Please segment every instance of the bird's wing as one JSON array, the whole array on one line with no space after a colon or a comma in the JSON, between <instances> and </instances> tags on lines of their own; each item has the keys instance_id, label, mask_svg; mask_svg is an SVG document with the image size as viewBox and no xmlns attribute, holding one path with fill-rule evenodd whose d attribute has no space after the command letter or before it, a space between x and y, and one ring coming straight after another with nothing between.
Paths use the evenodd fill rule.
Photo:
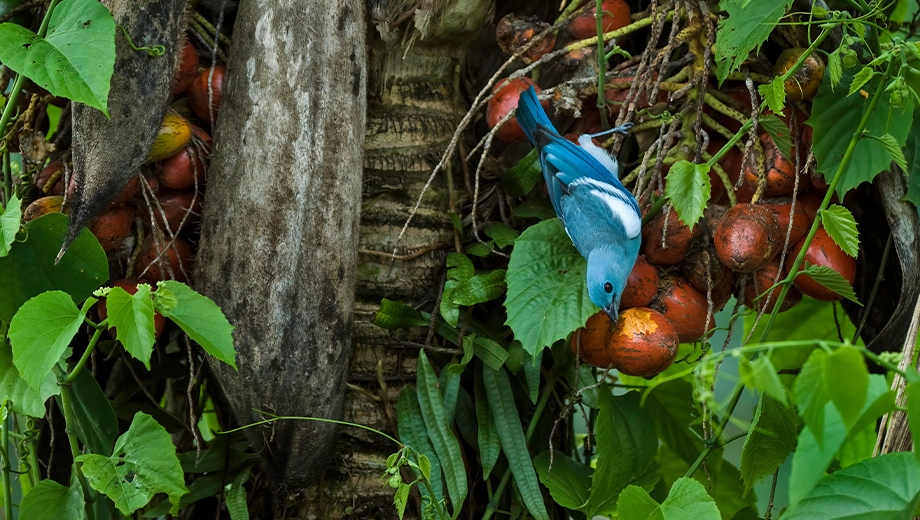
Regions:
<instances>
[{"instance_id":1,"label":"bird's wing","mask_svg":"<svg viewBox=\"0 0 920 520\"><path fill-rule=\"evenodd\" d=\"M597 233L606 235L609 229L609 236L597 238L606 241L616 241L631 240L637 238L641 233L642 222L641 215L635 200L630 193L586 177L581 177L568 185L570 195L564 203L564 212L570 214L577 213L587 222L592 222L594 228L598 229ZM609 225L604 226L597 223L604 223Z\"/></svg>"}]
</instances>

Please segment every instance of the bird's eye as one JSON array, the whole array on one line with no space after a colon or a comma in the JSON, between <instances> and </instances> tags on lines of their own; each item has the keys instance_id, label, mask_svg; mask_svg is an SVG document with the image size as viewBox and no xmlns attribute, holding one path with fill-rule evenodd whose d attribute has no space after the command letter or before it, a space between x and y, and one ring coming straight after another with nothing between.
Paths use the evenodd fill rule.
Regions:
<instances>
[{"instance_id":1,"label":"bird's eye","mask_svg":"<svg viewBox=\"0 0 920 520\"><path fill-rule=\"evenodd\" d=\"M610 293L612 292L613 288L612 284L609 282L605 282L604 287L605 292Z\"/></svg>"}]
</instances>

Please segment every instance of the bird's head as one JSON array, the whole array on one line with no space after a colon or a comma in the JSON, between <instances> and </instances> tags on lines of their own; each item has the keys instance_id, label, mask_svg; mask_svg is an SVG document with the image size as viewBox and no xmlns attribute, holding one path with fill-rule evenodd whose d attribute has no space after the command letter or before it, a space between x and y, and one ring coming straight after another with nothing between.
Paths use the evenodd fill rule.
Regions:
<instances>
[{"instance_id":1,"label":"bird's head","mask_svg":"<svg viewBox=\"0 0 920 520\"><path fill-rule=\"evenodd\" d=\"M630 273L637 257L630 254L625 249L615 246L598 247L589 254L587 269L587 286L590 299L594 304L603 309L613 323L617 322L620 300Z\"/></svg>"}]
</instances>

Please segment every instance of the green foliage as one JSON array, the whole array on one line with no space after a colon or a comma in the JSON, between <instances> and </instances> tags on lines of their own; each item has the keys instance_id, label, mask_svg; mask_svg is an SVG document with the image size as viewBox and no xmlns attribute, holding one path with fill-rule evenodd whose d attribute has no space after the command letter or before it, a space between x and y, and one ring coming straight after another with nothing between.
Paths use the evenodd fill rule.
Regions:
<instances>
[{"instance_id":1,"label":"green foliage","mask_svg":"<svg viewBox=\"0 0 920 520\"><path fill-rule=\"evenodd\" d=\"M565 508L572 510L583 510L590 495L591 479L594 470L589 466L575 461L563 453L554 453L551 472L550 468L550 456L548 451L544 451L535 457L533 462L541 481L549 490L554 501Z\"/></svg>"},{"instance_id":2,"label":"green foliage","mask_svg":"<svg viewBox=\"0 0 920 520\"><path fill-rule=\"evenodd\" d=\"M710 169L707 164L693 164L685 160L681 160L672 165L668 175L668 181L665 187L665 194L677 212L679 219L692 229L702 216L711 192L711 182L708 174Z\"/></svg>"},{"instance_id":3,"label":"green foliage","mask_svg":"<svg viewBox=\"0 0 920 520\"><path fill-rule=\"evenodd\" d=\"M744 358L740 358L739 371L740 378L748 388L755 388L768 395L785 406L788 402L787 391L780 380L776 370L768 356L760 356L752 360Z\"/></svg>"},{"instance_id":4,"label":"green foliage","mask_svg":"<svg viewBox=\"0 0 920 520\"><path fill-rule=\"evenodd\" d=\"M208 354L236 369L235 354L232 336L233 326L229 323L221 310L212 300L196 292L183 283L169 280L158 282L158 289L153 294L153 305L156 310L179 326L190 338L198 343Z\"/></svg>"},{"instance_id":5,"label":"green foliage","mask_svg":"<svg viewBox=\"0 0 920 520\"><path fill-rule=\"evenodd\" d=\"M430 485L433 495L429 493L427 488L422 488L423 499L436 503L440 503L444 497L441 474L441 464L427 432L416 392L406 386L400 394L397 406L399 434L402 442L425 457L429 465L429 475L425 478L430 481ZM422 478L421 471L417 471L417 476ZM430 475L434 475L433 480Z\"/></svg>"},{"instance_id":6,"label":"green foliage","mask_svg":"<svg viewBox=\"0 0 920 520\"><path fill-rule=\"evenodd\" d=\"M912 436L915 438L920 438L920 382L913 382L907 385L907 410ZM918 460L920 460L920 450L914 449L918 456Z\"/></svg>"},{"instance_id":7,"label":"green foliage","mask_svg":"<svg viewBox=\"0 0 920 520\"><path fill-rule=\"evenodd\" d=\"M483 478L487 480L498 459L501 449L501 444L496 426L493 420L487 395L483 380L483 367L477 364L475 368L474 394L478 433L477 437L481 464L483 469ZM492 370L498 370L502 367L496 367Z\"/></svg>"},{"instance_id":8,"label":"green foliage","mask_svg":"<svg viewBox=\"0 0 920 520\"><path fill-rule=\"evenodd\" d=\"M763 1L735 0L728 0L721 3L721 7L729 17L720 19L717 35L714 58L717 65L717 77L720 84L733 71L738 69L751 51L759 50L760 46L765 42L780 18L791 5L793 0L784 0L767 2Z\"/></svg>"},{"instance_id":9,"label":"green foliage","mask_svg":"<svg viewBox=\"0 0 920 520\"><path fill-rule=\"evenodd\" d=\"M539 160L539 155L534 148L529 153L511 168L497 175L503 187L509 195L518 197L526 195L531 192L538 182L542 177L542 172Z\"/></svg>"},{"instance_id":10,"label":"green foliage","mask_svg":"<svg viewBox=\"0 0 920 520\"><path fill-rule=\"evenodd\" d=\"M29 299L47 291L57 290L67 292L75 302L82 302L108 278L108 260L97 239L86 228L81 232L57 265L55 260L62 243L69 221L68 217L59 213L52 213L29 222L24 226L28 237L24 242L14 244L8 255L0 258L0 292L3 296L0 300L0 320L10 322L19 307Z\"/></svg>"},{"instance_id":11,"label":"green foliage","mask_svg":"<svg viewBox=\"0 0 920 520\"><path fill-rule=\"evenodd\" d=\"M44 38L19 25L8 23L0 25L0 61L16 72L25 76L52 94L97 108L107 115L107 103L115 60L115 22L109 10L96 0L68 0L58 4L51 15L46 34Z\"/></svg>"},{"instance_id":12,"label":"green foliage","mask_svg":"<svg viewBox=\"0 0 920 520\"><path fill-rule=\"evenodd\" d=\"M84 520L86 516L83 494L79 483L75 477L71 486L66 487L50 479L40 481L22 499L19 512L20 518L34 520L58 520L62 519L75 520Z\"/></svg>"},{"instance_id":13,"label":"green foliage","mask_svg":"<svg viewBox=\"0 0 920 520\"><path fill-rule=\"evenodd\" d=\"M149 371L150 367L149 362L155 340L154 311L151 296L150 286L146 284L139 284L136 292L133 296L120 287L113 287L108 293L106 299L106 305L109 325L116 328L117 333L116 337L122 344L127 352L143 363Z\"/></svg>"},{"instance_id":14,"label":"green foliage","mask_svg":"<svg viewBox=\"0 0 920 520\"><path fill-rule=\"evenodd\" d=\"M550 518L545 508L534 468L527 447L527 443L514 401L512 388L506 372L502 369L496 370L485 367L482 371L482 378L495 428L503 450L523 501L529 512L538 520Z\"/></svg>"},{"instance_id":15,"label":"green foliage","mask_svg":"<svg viewBox=\"0 0 920 520\"><path fill-rule=\"evenodd\" d=\"M814 128L813 147L818 169L830 183L839 166L852 138L851 132L841 132L840 128L857 128L867 106L867 100L857 94L849 95L841 90L833 91L830 84L830 75L826 75L813 102L812 114L807 123ZM879 139L860 139L857 143L850 162L844 171L837 186L837 192L841 197L850 190L863 182L871 182L877 174L888 169L894 158ZM869 135L880 137L889 133L900 147L904 148L913 118L913 101L908 99L898 109L891 105L892 91L883 91L877 107L869 119L866 129ZM872 94L881 87L876 82L869 82L863 86ZM843 72L843 82L852 82L854 78L849 70Z\"/></svg>"},{"instance_id":16,"label":"green foliage","mask_svg":"<svg viewBox=\"0 0 920 520\"><path fill-rule=\"evenodd\" d=\"M520 234L512 228L501 222L492 222L485 227L483 231L486 235L494 240L496 246L503 248L514 244L517 238Z\"/></svg>"},{"instance_id":17,"label":"green foliage","mask_svg":"<svg viewBox=\"0 0 920 520\"><path fill-rule=\"evenodd\" d=\"M745 494L755 485L774 472L784 462L795 446L797 435L797 422L795 413L788 401L774 399L770 394L761 396L754 414L750 431L746 437L742 450L740 470L744 483Z\"/></svg>"},{"instance_id":18,"label":"green foliage","mask_svg":"<svg viewBox=\"0 0 920 520\"><path fill-rule=\"evenodd\" d=\"M834 241L844 252L853 257L857 256L859 248L859 242L857 226L855 220L849 210L842 206L837 204L832 204L826 209L821 211L822 224L825 230Z\"/></svg>"},{"instance_id":19,"label":"green foliage","mask_svg":"<svg viewBox=\"0 0 920 520\"><path fill-rule=\"evenodd\" d=\"M854 348L839 348L831 354L819 349L812 353L795 382L794 400L806 424L811 430L819 445L823 440L824 415L825 405L829 402L833 402L845 424L852 425L864 404L869 383L868 373L862 355Z\"/></svg>"},{"instance_id":20,"label":"green foliage","mask_svg":"<svg viewBox=\"0 0 920 520\"><path fill-rule=\"evenodd\" d=\"M384 298L381 302L380 308L375 312L374 317L373 324L379 327L391 330L396 329L405 329L426 326L429 320L424 319L418 310L401 302L391 300Z\"/></svg>"},{"instance_id":21,"label":"green foliage","mask_svg":"<svg viewBox=\"0 0 920 520\"><path fill-rule=\"evenodd\" d=\"M798 273L797 276L807 275L814 281L841 296L859 305L863 305L859 301L855 293L851 284L837 271L827 266L812 265L805 262L805 268Z\"/></svg>"},{"instance_id":22,"label":"green foliage","mask_svg":"<svg viewBox=\"0 0 920 520\"><path fill-rule=\"evenodd\" d=\"M617 507L619 512L617 516L618 520L681 520L689 518L696 520L718 520L722 518L714 500L707 493L703 485L695 480L687 478L681 478L672 486L666 500L659 505L643 488L635 486L628 486L619 496Z\"/></svg>"},{"instance_id":23,"label":"green foliage","mask_svg":"<svg viewBox=\"0 0 920 520\"><path fill-rule=\"evenodd\" d=\"M790 130L783 121L776 116L771 114L760 119L759 124L761 129L767 132L782 155L789 161L794 163L794 158L792 152L792 136Z\"/></svg>"},{"instance_id":24,"label":"green foliage","mask_svg":"<svg viewBox=\"0 0 920 520\"><path fill-rule=\"evenodd\" d=\"M178 511L181 496L189 492L185 486L183 472L175 453L175 448L168 433L149 414L137 413L127 432L117 439L112 457L96 454L86 454L76 457L76 461L82 464L83 471L91 487L110 498L122 514L129 515L144 506L158 493L166 493L172 506L169 512L175 515Z\"/></svg>"},{"instance_id":25,"label":"green foliage","mask_svg":"<svg viewBox=\"0 0 920 520\"><path fill-rule=\"evenodd\" d=\"M14 194L0 215L0 257L5 257L9 252L20 228L20 222L22 213L21 206L21 200Z\"/></svg>"},{"instance_id":26,"label":"green foliage","mask_svg":"<svg viewBox=\"0 0 920 520\"><path fill-rule=\"evenodd\" d=\"M118 422L110 403L96 380L88 370L81 370L71 383L71 389L74 396L73 405L74 429L78 439L82 441L92 453L108 456L112 454L118 433Z\"/></svg>"},{"instance_id":27,"label":"green foliage","mask_svg":"<svg viewBox=\"0 0 920 520\"><path fill-rule=\"evenodd\" d=\"M11 348L4 338L0 335L0 402L9 401L12 405L12 411L21 414L31 417L43 418L46 413L44 403L50 396L60 394L60 389L57 383L57 379L53 372L47 372L41 382L38 390L33 390L21 376L13 361L13 354Z\"/></svg>"},{"instance_id":28,"label":"green foliage","mask_svg":"<svg viewBox=\"0 0 920 520\"><path fill-rule=\"evenodd\" d=\"M904 143L899 144L895 137L888 133L887 133L876 139L881 142L885 149L891 156L893 160L902 170L907 171L907 162L902 147Z\"/></svg>"},{"instance_id":29,"label":"green foliage","mask_svg":"<svg viewBox=\"0 0 920 520\"><path fill-rule=\"evenodd\" d=\"M777 114L782 115L785 104L786 98L784 82L781 77L775 77L770 83L760 85L758 91L767 103L770 110Z\"/></svg>"},{"instance_id":30,"label":"green foliage","mask_svg":"<svg viewBox=\"0 0 920 520\"><path fill-rule=\"evenodd\" d=\"M505 303L507 314L506 324L510 327L526 352L533 356L539 351L584 325L588 318L597 311L597 307L590 301L585 282L587 263L572 244L558 218L541 222L526 229L517 240L511 255L506 278L508 288Z\"/></svg>"},{"instance_id":31,"label":"green foliage","mask_svg":"<svg viewBox=\"0 0 920 520\"><path fill-rule=\"evenodd\" d=\"M821 479L808 494L786 512L783 518L791 520L821 518L850 519L877 519L890 518L907 519L913 517L920 500L920 465L912 453L892 453L873 458L833 473Z\"/></svg>"},{"instance_id":32,"label":"green foliage","mask_svg":"<svg viewBox=\"0 0 920 520\"><path fill-rule=\"evenodd\" d=\"M84 320L85 312L77 308L70 296L61 291L49 291L32 298L23 305L16 314L10 324L9 337L13 352L13 361L23 380L35 391L39 391L46 376L58 362L69 355L71 342Z\"/></svg>"},{"instance_id":33,"label":"green foliage","mask_svg":"<svg viewBox=\"0 0 920 520\"><path fill-rule=\"evenodd\" d=\"M243 486L250 476L250 471L248 468L240 473L228 487L225 500L228 511L232 520L249 520L246 489Z\"/></svg>"}]
</instances>

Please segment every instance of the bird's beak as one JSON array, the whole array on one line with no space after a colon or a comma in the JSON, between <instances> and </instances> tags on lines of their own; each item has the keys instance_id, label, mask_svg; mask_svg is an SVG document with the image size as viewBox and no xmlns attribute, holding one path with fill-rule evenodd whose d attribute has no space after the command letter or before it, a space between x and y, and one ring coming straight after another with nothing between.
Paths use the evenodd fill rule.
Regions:
<instances>
[{"instance_id":1,"label":"bird's beak","mask_svg":"<svg viewBox=\"0 0 920 520\"><path fill-rule=\"evenodd\" d=\"M612 306L608 307L607 306L604 310L607 315L613 324L616 325L616 324L618 320L618 313L614 310Z\"/></svg>"}]
</instances>

